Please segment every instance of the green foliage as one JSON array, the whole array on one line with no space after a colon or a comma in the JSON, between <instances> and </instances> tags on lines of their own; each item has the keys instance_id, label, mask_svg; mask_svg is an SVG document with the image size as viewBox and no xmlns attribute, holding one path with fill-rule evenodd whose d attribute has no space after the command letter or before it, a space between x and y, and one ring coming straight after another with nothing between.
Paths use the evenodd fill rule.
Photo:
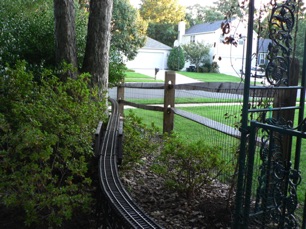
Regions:
<instances>
[{"instance_id":1,"label":"green foliage","mask_svg":"<svg viewBox=\"0 0 306 229\"><path fill-rule=\"evenodd\" d=\"M171 47L173 46L174 42L177 38L178 32L178 24L164 23L158 23L150 22L148 26L147 35L151 38L156 40Z\"/></svg>"},{"instance_id":2,"label":"green foliage","mask_svg":"<svg viewBox=\"0 0 306 229\"><path fill-rule=\"evenodd\" d=\"M208 22L212 22L225 19L224 18L224 15L215 7L207 7L202 6L199 4L195 4L195 5L187 7L186 19L189 25L190 26L194 26L194 25Z\"/></svg>"},{"instance_id":3,"label":"green foliage","mask_svg":"<svg viewBox=\"0 0 306 229\"><path fill-rule=\"evenodd\" d=\"M184 53L185 51L185 56L186 60L189 60L192 65L193 63L196 67L198 73L201 62L202 63L210 62L210 50L211 46L207 44L200 42L193 42L186 45L183 45Z\"/></svg>"},{"instance_id":4,"label":"green foliage","mask_svg":"<svg viewBox=\"0 0 306 229\"><path fill-rule=\"evenodd\" d=\"M178 4L178 0L141 0L140 13L143 19L148 21L151 22L165 24L163 23L170 24L176 24L185 18L185 8L182 6Z\"/></svg>"},{"instance_id":5,"label":"green foliage","mask_svg":"<svg viewBox=\"0 0 306 229\"><path fill-rule=\"evenodd\" d=\"M123 54L130 60L134 59L137 54L137 50L145 45L147 25L147 23L143 21L138 12L129 2L128 0L114 0L113 4L112 25L113 23L111 34L112 32L111 44L117 51Z\"/></svg>"},{"instance_id":6,"label":"green foliage","mask_svg":"<svg viewBox=\"0 0 306 229\"><path fill-rule=\"evenodd\" d=\"M179 22L185 18L185 8L178 4L178 0L141 0L140 14L144 20L145 20L149 23L147 33L149 37L169 46L172 47L174 42L177 37L178 31L177 27Z\"/></svg>"},{"instance_id":7,"label":"green foliage","mask_svg":"<svg viewBox=\"0 0 306 229\"><path fill-rule=\"evenodd\" d=\"M23 1L0 1L0 52L1 56L0 63L0 70L3 70L6 64L12 66L20 59L26 60L29 65L28 66L35 74L40 75L44 67L52 68L55 66L54 25L53 1L49 0L45 1L36 1L27 0ZM78 60L81 62L83 58L85 49L87 26L87 14L85 11L77 10L76 15L76 31L78 50Z\"/></svg>"},{"instance_id":8,"label":"green foliage","mask_svg":"<svg viewBox=\"0 0 306 229\"><path fill-rule=\"evenodd\" d=\"M201 72L212 73L219 73L219 67L217 62L211 62L213 63L207 62L201 67Z\"/></svg>"},{"instance_id":9,"label":"green foliage","mask_svg":"<svg viewBox=\"0 0 306 229\"><path fill-rule=\"evenodd\" d=\"M170 69L170 70L174 70L176 71L180 70L184 67L185 63L184 53L182 48L180 47L174 47L170 52L168 59L168 60L167 64Z\"/></svg>"},{"instance_id":10,"label":"green foliage","mask_svg":"<svg viewBox=\"0 0 306 229\"><path fill-rule=\"evenodd\" d=\"M123 159L122 163L124 169L132 168L135 163L140 163L141 159L151 154L156 150L158 146L158 142L155 141L158 139L158 134L159 130L152 122L150 127L142 123L142 119L136 116L134 112L130 110L128 115L125 116L124 123L124 128Z\"/></svg>"},{"instance_id":11,"label":"green foliage","mask_svg":"<svg viewBox=\"0 0 306 229\"><path fill-rule=\"evenodd\" d=\"M221 0L214 2L215 8L216 10L217 8L219 13L220 11L224 16L225 17L229 19L232 18L237 17L242 18L243 16L243 15L247 14L247 11L248 1L243 1L239 4L238 5L237 0Z\"/></svg>"},{"instance_id":12,"label":"green foliage","mask_svg":"<svg viewBox=\"0 0 306 229\"><path fill-rule=\"evenodd\" d=\"M116 47L111 47L110 51L109 64L109 86L110 88L116 86L119 82L124 80L125 74L125 73L127 70L126 66L123 62L123 59L121 54L114 48Z\"/></svg>"},{"instance_id":13,"label":"green foliage","mask_svg":"<svg viewBox=\"0 0 306 229\"><path fill-rule=\"evenodd\" d=\"M221 159L221 149L216 146L213 147L206 145L201 141L193 142L188 144L183 142L181 139L176 136L172 136L168 137L165 137L162 151L152 167L153 171L162 176L165 180L165 184L171 189L182 195L186 195L188 198L192 198L205 184L209 184L212 180L216 178L218 174L217 171L221 170L225 163Z\"/></svg>"},{"instance_id":14,"label":"green foliage","mask_svg":"<svg viewBox=\"0 0 306 229\"><path fill-rule=\"evenodd\" d=\"M65 84L46 70L43 74L39 83L33 80L33 74L27 71L25 63L18 62L15 69L8 68L0 77L0 181L1 203L10 208L23 210L25 216L24 221L27 226L34 225L44 228L48 226L58 226L79 212L90 212L92 205L92 181L89 175L90 171L90 164L93 157L92 143L94 131L99 120L104 120L105 103L97 98L98 89L88 89L88 75L81 75L76 81L68 78Z\"/></svg>"},{"instance_id":15,"label":"green foliage","mask_svg":"<svg viewBox=\"0 0 306 229\"><path fill-rule=\"evenodd\" d=\"M0 1L0 72L4 70L6 65L13 66L19 59L26 60L35 77L40 77L44 67L53 68L56 66L55 62L54 27L53 0L48 0L44 1L40 0L35 1L27 0L22 1ZM109 81L111 86L123 78L122 72L125 70L122 54L129 59L133 59L137 55L137 50L145 44L147 24L141 18L137 10L132 7L127 0L123 1L115 0L114 2L112 22L113 22L111 42L112 46L110 62L110 72ZM78 61L80 70L84 58L86 42L88 17L88 13L82 6L86 3L80 0L80 5L76 4L76 38L78 53Z\"/></svg>"},{"instance_id":16,"label":"green foliage","mask_svg":"<svg viewBox=\"0 0 306 229\"><path fill-rule=\"evenodd\" d=\"M2 71L6 64L12 65L15 64L18 59L26 59L31 66L35 67L39 67L43 64L54 64L54 38L53 29L54 25L52 17L53 10L45 4L37 3L32 1L26 0L24 1L1 1L0 6L0 54L1 52L0 66ZM31 1L34 5L29 5Z\"/></svg>"}]
</instances>

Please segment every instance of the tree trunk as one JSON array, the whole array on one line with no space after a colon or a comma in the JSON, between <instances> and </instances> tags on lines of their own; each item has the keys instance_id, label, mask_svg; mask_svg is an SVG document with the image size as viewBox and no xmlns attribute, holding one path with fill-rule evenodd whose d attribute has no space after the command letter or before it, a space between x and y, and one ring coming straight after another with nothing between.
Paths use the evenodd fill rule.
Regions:
<instances>
[{"instance_id":1,"label":"tree trunk","mask_svg":"<svg viewBox=\"0 0 306 229\"><path fill-rule=\"evenodd\" d=\"M56 57L56 62L60 65L63 61L69 64L72 64L73 67L77 69L77 53L76 48L75 25L75 17L74 0L54 0L54 7L55 29L55 35ZM71 71L68 73L70 77L76 78L77 74L77 71Z\"/></svg>"},{"instance_id":2,"label":"tree trunk","mask_svg":"<svg viewBox=\"0 0 306 229\"><path fill-rule=\"evenodd\" d=\"M82 72L89 72L92 77L92 85L98 85L100 93L105 92L108 88L109 61L109 51L111 34L110 33L110 25L111 21L113 4L113 0L90 0L90 12L88 26L88 33L85 53L83 65Z\"/></svg>"}]
</instances>

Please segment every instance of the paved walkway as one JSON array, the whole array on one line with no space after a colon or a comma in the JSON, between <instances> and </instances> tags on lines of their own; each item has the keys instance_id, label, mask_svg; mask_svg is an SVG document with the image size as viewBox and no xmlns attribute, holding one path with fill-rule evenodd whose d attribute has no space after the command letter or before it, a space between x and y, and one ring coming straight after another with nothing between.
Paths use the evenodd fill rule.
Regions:
<instances>
[{"instance_id":1,"label":"paved walkway","mask_svg":"<svg viewBox=\"0 0 306 229\"><path fill-rule=\"evenodd\" d=\"M191 83L202 82L182 75L177 73L176 74L176 84L180 84ZM136 69L135 72L147 75L148 76L155 77L155 71L153 68L152 70ZM161 70L157 73L156 78L158 80L163 80L164 82L165 76L165 70Z\"/></svg>"}]
</instances>

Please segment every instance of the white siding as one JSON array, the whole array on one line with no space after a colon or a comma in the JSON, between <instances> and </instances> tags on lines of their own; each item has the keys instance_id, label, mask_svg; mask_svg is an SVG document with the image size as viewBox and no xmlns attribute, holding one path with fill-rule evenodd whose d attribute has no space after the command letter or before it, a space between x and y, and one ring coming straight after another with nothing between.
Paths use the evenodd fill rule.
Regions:
<instances>
[{"instance_id":1,"label":"white siding","mask_svg":"<svg viewBox=\"0 0 306 229\"><path fill-rule=\"evenodd\" d=\"M239 41L236 48L234 45L229 45L225 44L220 41L220 36L222 36L221 28L213 32L198 34L190 34L183 36L182 40L183 44L188 44L190 40L190 36L193 35L195 36L195 41L207 43L213 45L210 52L212 60L217 62L219 66L220 73L228 74L236 76L240 76L240 70L245 67L245 63L247 44L239 43ZM247 27L241 24L236 25L234 24L231 29L235 33L231 35L234 36L237 41L239 35L246 36L247 32ZM253 42L252 53L256 53L257 38L257 34L255 31L253 34ZM184 67L189 67L190 63L186 63ZM255 64L255 58L252 62L252 66L256 65ZM244 63L242 64L243 59ZM229 35L224 36L230 36ZM215 59L212 58L215 57Z\"/></svg>"},{"instance_id":2,"label":"white siding","mask_svg":"<svg viewBox=\"0 0 306 229\"><path fill-rule=\"evenodd\" d=\"M126 63L126 66L131 69L149 69L160 68L158 69L163 70L167 69L167 59L170 52L171 51L165 50L154 50L140 49L135 59Z\"/></svg>"}]
</instances>

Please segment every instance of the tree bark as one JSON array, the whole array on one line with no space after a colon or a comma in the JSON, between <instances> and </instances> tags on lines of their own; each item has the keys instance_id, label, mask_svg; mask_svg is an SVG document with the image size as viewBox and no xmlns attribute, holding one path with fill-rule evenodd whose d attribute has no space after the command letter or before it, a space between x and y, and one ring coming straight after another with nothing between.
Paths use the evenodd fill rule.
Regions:
<instances>
[{"instance_id":1,"label":"tree bark","mask_svg":"<svg viewBox=\"0 0 306 229\"><path fill-rule=\"evenodd\" d=\"M85 53L83 65L82 72L89 72L92 77L91 81L93 85L98 85L101 93L106 91L108 88L109 61L109 53L111 33L110 34L111 26L111 21L113 4L113 0L90 0L90 10L88 26L88 33Z\"/></svg>"},{"instance_id":2,"label":"tree bark","mask_svg":"<svg viewBox=\"0 0 306 229\"><path fill-rule=\"evenodd\" d=\"M55 29L55 35L56 57L56 62L60 65L63 61L69 64L72 64L73 67L77 69L78 64L77 63L76 39L75 32L75 15L74 0L54 0L54 7ZM77 74L77 71L71 71L68 73L70 77L76 78Z\"/></svg>"}]
</instances>

